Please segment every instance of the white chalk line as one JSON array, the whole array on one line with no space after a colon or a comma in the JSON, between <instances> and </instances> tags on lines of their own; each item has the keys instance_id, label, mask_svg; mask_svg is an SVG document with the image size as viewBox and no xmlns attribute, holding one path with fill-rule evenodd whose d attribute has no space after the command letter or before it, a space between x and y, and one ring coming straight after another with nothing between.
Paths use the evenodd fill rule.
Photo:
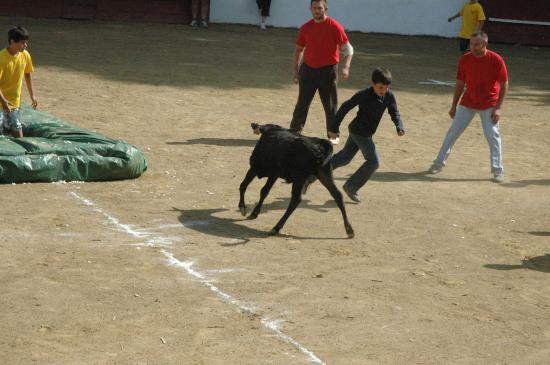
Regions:
<instances>
[{"instance_id":1,"label":"white chalk line","mask_svg":"<svg viewBox=\"0 0 550 365\"><path fill-rule=\"evenodd\" d=\"M249 305L226 293L221 290L215 285L203 274L193 268L195 260L181 261L176 258L172 252L162 249L161 251L170 266L181 268L190 276L207 287L215 294L225 302L238 308L241 313L256 315L260 317L260 321L264 327L276 334L278 338L291 345L307 356L309 362L325 365L325 363L310 350L288 335L281 331L280 325L284 320L273 320L260 314L258 309L253 306ZM129 235L139 239L152 235L150 232L142 229L137 230L126 224L122 224L119 220L98 207L91 201L74 192L68 193L81 202L106 218L110 223ZM148 240L146 244L140 244L136 246L152 246L154 242L159 243L155 246L169 246L169 238L158 236Z\"/></svg>"},{"instance_id":2,"label":"white chalk line","mask_svg":"<svg viewBox=\"0 0 550 365\"><path fill-rule=\"evenodd\" d=\"M449 86L453 87L455 86L455 82L449 82L436 80L432 79L428 79L427 83L426 81L417 82L420 84L434 85L438 85Z\"/></svg>"}]
</instances>

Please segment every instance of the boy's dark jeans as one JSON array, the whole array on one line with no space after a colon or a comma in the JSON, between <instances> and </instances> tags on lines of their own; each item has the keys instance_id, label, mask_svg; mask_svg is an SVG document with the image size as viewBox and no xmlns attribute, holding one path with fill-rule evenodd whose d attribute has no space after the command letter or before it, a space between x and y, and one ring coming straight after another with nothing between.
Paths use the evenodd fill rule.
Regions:
<instances>
[{"instance_id":1,"label":"boy's dark jeans","mask_svg":"<svg viewBox=\"0 0 550 365\"><path fill-rule=\"evenodd\" d=\"M357 192L361 187L365 185L375 171L378 169L380 160L374 143L371 136L364 136L356 134L350 132L349 136L343 149L333 156L331 162L333 169L346 165L352 160L356 153L357 153L360 149L365 159L365 161L359 168L346 182L345 184L348 190L353 193Z\"/></svg>"},{"instance_id":2,"label":"boy's dark jeans","mask_svg":"<svg viewBox=\"0 0 550 365\"><path fill-rule=\"evenodd\" d=\"M327 132L332 124L337 111L337 79L338 65L333 65L315 69L308 66L304 62L299 69L299 94L298 99L290 126L290 128L295 130L300 131L304 128L310 105L317 90L318 90L325 113Z\"/></svg>"}]
</instances>

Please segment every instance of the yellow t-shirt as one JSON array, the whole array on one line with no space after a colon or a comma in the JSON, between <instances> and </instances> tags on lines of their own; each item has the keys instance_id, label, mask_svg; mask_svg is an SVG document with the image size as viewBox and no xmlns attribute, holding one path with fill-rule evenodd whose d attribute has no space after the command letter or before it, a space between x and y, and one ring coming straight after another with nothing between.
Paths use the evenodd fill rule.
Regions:
<instances>
[{"instance_id":1,"label":"yellow t-shirt","mask_svg":"<svg viewBox=\"0 0 550 365\"><path fill-rule=\"evenodd\" d=\"M10 102L10 109L16 108L20 107L22 85L24 74L30 73L34 71L30 54L26 50L19 52L14 56L10 54L6 48L0 51L0 90L5 98Z\"/></svg>"},{"instance_id":2,"label":"yellow t-shirt","mask_svg":"<svg viewBox=\"0 0 550 365\"><path fill-rule=\"evenodd\" d=\"M478 22L486 19L482 6L478 3L470 4L472 3L466 3L460 12L462 19L461 29L459 35L460 38L469 39L473 33L477 30Z\"/></svg>"}]
</instances>

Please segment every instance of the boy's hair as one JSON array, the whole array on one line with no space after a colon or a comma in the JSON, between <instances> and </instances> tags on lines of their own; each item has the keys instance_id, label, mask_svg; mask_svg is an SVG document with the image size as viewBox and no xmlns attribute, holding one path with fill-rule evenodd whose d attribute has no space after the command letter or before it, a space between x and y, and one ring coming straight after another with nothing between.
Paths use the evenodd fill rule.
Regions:
<instances>
[{"instance_id":1,"label":"boy's hair","mask_svg":"<svg viewBox=\"0 0 550 365\"><path fill-rule=\"evenodd\" d=\"M326 5L325 6L329 5L327 3L328 0L311 0L310 2L310 6L315 2L322 2Z\"/></svg>"},{"instance_id":2,"label":"boy's hair","mask_svg":"<svg viewBox=\"0 0 550 365\"><path fill-rule=\"evenodd\" d=\"M12 43L10 41L19 42L23 40L29 40L29 35L28 31L24 28L20 26L16 26L8 31L8 43Z\"/></svg>"},{"instance_id":3,"label":"boy's hair","mask_svg":"<svg viewBox=\"0 0 550 365\"><path fill-rule=\"evenodd\" d=\"M392 82L392 77L391 73L388 69L380 67L378 67L373 71L371 79L374 84L381 83L385 85L390 85Z\"/></svg>"}]
</instances>

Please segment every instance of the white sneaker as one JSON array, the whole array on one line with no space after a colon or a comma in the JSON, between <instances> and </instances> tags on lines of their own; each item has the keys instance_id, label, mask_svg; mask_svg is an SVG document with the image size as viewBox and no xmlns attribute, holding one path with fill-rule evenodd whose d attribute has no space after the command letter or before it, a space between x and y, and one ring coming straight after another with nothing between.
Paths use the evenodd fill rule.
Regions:
<instances>
[{"instance_id":1,"label":"white sneaker","mask_svg":"<svg viewBox=\"0 0 550 365\"><path fill-rule=\"evenodd\" d=\"M200 22L200 26L204 28L208 28L208 24L207 22L203 20L203 21Z\"/></svg>"},{"instance_id":2,"label":"white sneaker","mask_svg":"<svg viewBox=\"0 0 550 365\"><path fill-rule=\"evenodd\" d=\"M267 24L263 23L260 25L260 29L262 30L266 30L266 25Z\"/></svg>"},{"instance_id":3,"label":"white sneaker","mask_svg":"<svg viewBox=\"0 0 550 365\"><path fill-rule=\"evenodd\" d=\"M443 166L436 164L432 164L428 171L431 174L436 174L442 171L443 167Z\"/></svg>"},{"instance_id":4,"label":"white sneaker","mask_svg":"<svg viewBox=\"0 0 550 365\"><path fill-rule=\"evenodd\" d=\"M199 23L197 20L192 20L190 24L191 27L198 27Z\"/></svg>"},{"instance_id":5,"label":"white sneaker","mask_svg":"<svg viewBox=\"0 0 550 365\"><path fill-rule=\"evenodd\" d=\"M500 173L494 173L493 176L493 181L497 183L503 183L504 181L504 176L502 172Z\"/></svg>"}]
</instances>

